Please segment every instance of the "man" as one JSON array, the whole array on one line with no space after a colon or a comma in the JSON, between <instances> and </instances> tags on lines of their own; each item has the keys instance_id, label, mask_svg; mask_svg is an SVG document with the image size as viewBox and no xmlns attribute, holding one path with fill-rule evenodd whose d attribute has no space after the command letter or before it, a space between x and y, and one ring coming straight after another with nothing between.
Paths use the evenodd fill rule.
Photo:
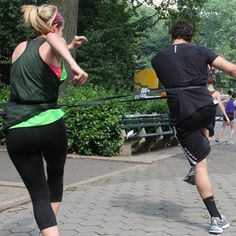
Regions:
<instances>
[{"instance_id":1,"label":"man","mask_svg":"<svg viewBox=\"0 0 236 236\"><path fill-rule=\"evenodd\" d=\"M186 21L180 21L173 25L171 32L172 38L172 45L170 45L156 54L152 60L152 65L158 77L167 90L167 98L169 109L170 120L173 125L177 138L185 154L189 161L191 166L194 166L195 172L195 182L199 193L211 217L211 224L209 229L209 233L220 234L225 229L229 227L229 223L224 216L219 213L214 200L212 186L208 174L208 167L206 158L210 152L210 146L206 137L204 136L205 130L215 117L217 104L214 104L213 99L206 86L208 77L207 70L209 65L226 73L231 76L236 78L236 66L219 56L211 50L204 47L191 44L193 33L192 25Z\"/></svg>"}]
</instances>

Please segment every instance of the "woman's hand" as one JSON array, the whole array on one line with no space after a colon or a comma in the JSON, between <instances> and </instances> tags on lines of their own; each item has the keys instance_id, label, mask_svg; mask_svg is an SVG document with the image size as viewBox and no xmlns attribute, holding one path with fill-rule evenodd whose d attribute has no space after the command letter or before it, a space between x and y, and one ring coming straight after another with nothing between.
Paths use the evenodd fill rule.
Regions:
<instances>
[{"instance_id":1,"label":"woman's hand","mask_svg":"<svg viewBox=\"0 0 236 236\"><path fill-rule=\"evenodd\" d=\"M86 84L84 83L86 82L88 78L88 74L83 70L76 64L72 64L74 65L71 65L71 69L74 74L74 80L75 84L80 85Z\"/></svg>"},{"instance_id":2,"label":"woman's hand","mask_svg":"<svg viewBox=\"0 0 236 236\"><path fill-rule=\"evenodd\" d=\"M87 38L84 36L74 36L74 38L70 44L68 45L68 49L70 50L78 48L82 43L83 42L87 41Z\"/></svg>"},{"instance_id":3,"label":"woman's hand","mask_svg":"<svg viewBox=\"0 0 236 236\"><path fill-rule=\"evenodd\" d=\"M225 119L226 117L227 126L231 125L230 124L230 120L228 116L226 115Z\"/></svg>"}]
</instances>

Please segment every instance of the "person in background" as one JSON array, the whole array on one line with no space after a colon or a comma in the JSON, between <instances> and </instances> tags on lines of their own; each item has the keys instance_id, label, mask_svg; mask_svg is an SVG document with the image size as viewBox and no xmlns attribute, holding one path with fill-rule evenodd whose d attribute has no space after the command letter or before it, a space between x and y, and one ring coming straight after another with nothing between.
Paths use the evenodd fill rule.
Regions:
<instances>
[{"instance_id":1,"label":"person in background","mask_svg":"<svg viewBox=\"0 0 236 236\"><path fill-rule=\"evenodd\" d=\"M228 228L230 225L227 219L219 212L214 199L212 185L209 176L207 158L210 152L210 145L208 139L204 136L204 131L215 118L217 104L215 104L207 88L208 70L209 65L228 74L236 79L236 66L218 55L211 50L203 46L195 45L191 43L193 35L193 26L188 22L183 20L176 22L171 28L172 44L161 50L152 58L152 66L161 82L167 90L167 101L169 109L169 117L178 140L191 166L195 167L195 180L197 189L211 217L211 223L208 232L215 234L223 233L224 229Z\"/></svg>"},{"instance_id":2,"label":"person in background","mask_svg":"<svg viewBox=\"0 0 236 236\"><path fill-rule=\"evenodd\" d=\"M4 108L4 121L3 123L6 135L6 143L8 152L11 159L23 181L30 195L32 201L35 220L43 236L58 236L59 234L56 217L62 199L63 191L63 182L64 168L67 152L67 138L66 129L63 118L64 113L57 105L58 94L60 84L65 80L67 75L63 61L67 62L74 75L74 82L82 86L86 81L89 75L83 70L82 70L70 54L69 49L77 48L82 42L87 39L83 36L76 36L68 46L62 37L62 33L64 26L64 20L56 6L47 4L39 6L29 5L24 5L21 9L25 22L37 32L38 37L30 41L25 41L19 44L15 49L12 55L12 63L10 75L10 79L11 91L9 101ZM46 173L44 172L44 159L46 163Z\"/></svg>"},{"instance_id":3,"label":"person in background","mask_svg":"<svg viewBox=\"0 0 236 236\"><path fill-rule=\"evenodd\" d=\"M216 105L217 103L221 111L224 116L227 123L228 124L230 124L230 120L227 114L226 113L225 108L223 103L222 103L220 91L219 93L214 87L216 83L216 81L215 77L211 76L208 79L207 86L210 93L214 100L213 101ZM214 119L211 124L207 127L205 135L209 140L209 137L213 137L214 136L215 120L216 119Z\"/></svg>"},{"instance_id":4,"label":"person in background","mask_svg":"<svg viewBox=\"0 0 236 236\"><path fill-rule=\"evenodd\" d=\"M226 104L225 110L227 115L227 116L224 115L223 119L223 123L221 128L218 133L216 139L215 137L215 141L219 142L220 141L219 137L221 137L226 127L226 126L230 125L230 133L228 139L226 143L229 144L234 144L233 139L234 134L235 132L236 126L234 118L235 117L236 105L236 92L232 92L231 97ZM228 122L227 117L228 115L230 122Z\"/></svg>"}]
</instances>

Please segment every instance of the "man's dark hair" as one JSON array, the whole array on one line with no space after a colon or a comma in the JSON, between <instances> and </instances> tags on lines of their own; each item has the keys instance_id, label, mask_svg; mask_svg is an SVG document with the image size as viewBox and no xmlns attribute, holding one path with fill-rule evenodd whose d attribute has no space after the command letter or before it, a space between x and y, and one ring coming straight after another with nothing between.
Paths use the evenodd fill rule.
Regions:
<instances>
[{"instance_id":1,"label":"man's dark hair","mask_svg":"<svg viewBox=\"0 0 236 236\"><path fill-rule=\"evenodd\" d=\"M182 39L188 42L191 42L193 35L193 27L191 23L185 20L180 20L173 25L171 30L172 40L177 39Z\"/></svg>"}]
</instances>

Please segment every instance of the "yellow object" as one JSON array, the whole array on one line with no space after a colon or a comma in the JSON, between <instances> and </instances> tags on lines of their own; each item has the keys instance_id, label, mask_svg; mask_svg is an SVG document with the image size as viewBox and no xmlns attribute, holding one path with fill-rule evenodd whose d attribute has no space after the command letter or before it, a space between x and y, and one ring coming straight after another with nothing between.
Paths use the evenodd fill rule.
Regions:
<instances>
[{"instance_id":1,"label":"yellow object","mask_svg":"<svg viewBox=\"0 0 236 236\"><path fill-rule=\"evenodd\" d=\"M151 89L153 89L158 88L159 84L159 81L154 70L152 69L146 69L135 73L134 76L134 88L147 87Z\"/></svg>"}]
</instances>

